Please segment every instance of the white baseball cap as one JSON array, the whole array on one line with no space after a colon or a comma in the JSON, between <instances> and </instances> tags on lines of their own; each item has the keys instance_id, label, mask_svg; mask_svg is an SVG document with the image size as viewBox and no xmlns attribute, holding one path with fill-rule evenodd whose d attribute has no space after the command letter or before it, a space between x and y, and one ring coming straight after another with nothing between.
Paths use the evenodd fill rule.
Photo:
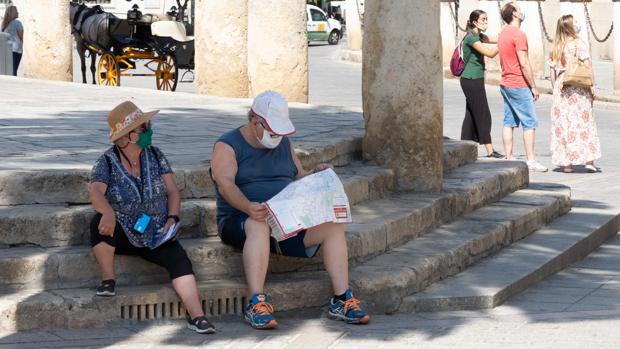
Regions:
<instances>
[{"instance_id":1,"label":"white baseball cap","mask_svg":"<svg viewBox=\"0 0 620 349\"><path fill-rule=\"evenodd\" d=\"M285 136L295 133L296 130L289 117L288 103L282 95L274 91L265 91L256 96L251 107L251 112L255 115L265 120L269 127L276 135Z\"/></svg>"}]
</instances>

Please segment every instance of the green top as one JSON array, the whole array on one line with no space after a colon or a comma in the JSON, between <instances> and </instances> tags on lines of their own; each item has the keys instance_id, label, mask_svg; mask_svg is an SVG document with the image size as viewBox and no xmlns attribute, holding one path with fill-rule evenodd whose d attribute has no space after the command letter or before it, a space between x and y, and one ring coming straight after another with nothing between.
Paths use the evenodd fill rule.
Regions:
<instances>
[{"instance_id":1,"label":"green top","mask_svg":"<svg viewBox=\"0 0 620 349\"><path fill-rule=\"evenodd\" d=\"M484 56L471 46L475 43L481 41L480 35L477 34L470 29L468 29L468 34L463 40L463 59L465 63L464 71L461 76L462 78L471 79L475 79L484 78L484 73L485 67L484 60Z\"/></svg>"}]
</instances>

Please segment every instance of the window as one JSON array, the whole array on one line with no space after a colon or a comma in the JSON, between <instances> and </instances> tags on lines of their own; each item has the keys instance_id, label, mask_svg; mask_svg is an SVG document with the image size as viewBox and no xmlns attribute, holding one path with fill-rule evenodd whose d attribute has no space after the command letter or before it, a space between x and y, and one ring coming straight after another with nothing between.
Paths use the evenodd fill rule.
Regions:
<instances>
[{"instance_id":1,"label":"window","mask_svg":"<svg viewBox=\"0 0 620 349\"><path fill-rule=\"evenodd\" d=\"M0 5L7 5L11 4L11 0L0 0Z\"/></svg>"},{"instance_id":2,"label":"window","mask_svg":"<svg viewBox=\"0 0 620 349\"><path fill-rule=\"evenodd\" d=\"M313 9L310 9L311 13L312 21L316 22L321 21L327 21L327 19L324 14L317 10Z\"/></svg>"}]
</instances>

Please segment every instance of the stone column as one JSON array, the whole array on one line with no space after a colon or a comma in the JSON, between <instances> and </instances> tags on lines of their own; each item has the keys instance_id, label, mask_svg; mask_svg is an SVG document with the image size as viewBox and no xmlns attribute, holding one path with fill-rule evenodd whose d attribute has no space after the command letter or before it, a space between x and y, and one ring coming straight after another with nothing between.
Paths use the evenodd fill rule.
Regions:
<instances>
[{"instance_id":1,"label":"stone column","mask_svg":"<svg viewBox=\"0 0 620 349\"><path fill-rule=\"evenodd\" d=\"M442 0L440 3L440 26L443 51L442 49L443 65L444 66L448 67L454 50L458 42L456 34L456 28L454 22L453 16L451 12L454 7L453 0Z\"/></svg>"},{"instance_id":2,"label":"stone column","mask_svg":"<svg viewBox=\"0 0 620 349\"><path fill-rule=\"evenodd\" d=\"M614 33L612 34L613 38L613 59L612 59L614 66L614 90L620 90L620 0L613 0L613 13Z\"/></svg>"},{"instance_id":3,"label":"stone column","mask_svg":"<svg viewBox=\"0 0 620 349\"><path fill-rule=\"evenodd\" d=\"M528 55L535 79L539 79L544 77L545 61L544 42L543 44L544 36L542 30L538 8L538 1L526 0L528 1L518 1L522 12L526 15L526 19L521 26L521 30L526 34L528 41Z\"/></svg>"},{"instance_id":4,"label":"stone column","mask_svg":"<svg viewBox=\"0 0 620 349\"><path fill-rule=\"evenodd\" d=\"M308 62L306 0L248 0L248 69L250 98L265 90L274 90L281 93L291 102L299 102L308 103Z\"/></svg>"},{"instance_id":5,"label":"stone column","mask_svg":"<svg viewBox=\"0 0 620 349\"><path fill-rule=\"evenodd\" d=\"M247 45L248 41L247 29L248 13L247 0L197 0L195 7L198 19L195 24L195 50L196 88L197 93L220 96L231 97L247 98L249 92L247 66Z\"/></svg>"},{"instance_id":6,"label":"stone column","mask_svg":"<svg viewBox=\"0 0 620 349\"><path fill-rule=\"evenodd\" d=\"M362 35L360 17L361 8L358 8L359 2L358 0L346 0L346 21L347 43L349 50L361 50L362 46Z\"/></svg>"},{"instance_id":7,"label":"stone column","mask_svg":"<svg viewBox=\"0 0 620 349\"><path fill-rule=\"evenodd\" d=\"M48 0L44 5L38 0L15 1L24 27L24 34L23 57L20 65L24 76L30 78L50 80L73 81L72 71L73 50L73 38L71 34L69 15L69 2L65 0Z\"/></svg>"},{"instance_id":8,"label":"stone column","mask_svg":"<svg viewBox=\"0 0 620 349\"><path fill-rule=\"evenodd\" d=\"M443 94L441 57L440 6L438 1L418 0L401 1L368 1L365 5L365 31L363 49L362 95L366 133L363 142L364 157L382 165L390 166L397 171L399 187L404 190L426 190L437 191L441 189L443 173L443 142L442 138ZM411 21L411 14L416 14L416 21Z\"/></svg>"}]
</instances>

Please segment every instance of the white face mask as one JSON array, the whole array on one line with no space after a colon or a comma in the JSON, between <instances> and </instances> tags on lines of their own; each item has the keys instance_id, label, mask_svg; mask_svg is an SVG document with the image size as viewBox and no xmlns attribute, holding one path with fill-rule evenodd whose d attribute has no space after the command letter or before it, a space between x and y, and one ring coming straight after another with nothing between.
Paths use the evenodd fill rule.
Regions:
<instances>
[{"instance_id":1,"label":"white face mask","mask_svg":"<svg viewBox=\"0 0 620 349\"><path fill-rule=\"evenodd\" d=\"M260 140L257 136L257 139L261 145L268 149L273 149L277 147L280 143L282 139L282 136L280 136L273 134L269 133L268 131L263 128L263 135L261 139ZM262 129L262 124L261 127Z\"/></svg>"}]
</instances>

